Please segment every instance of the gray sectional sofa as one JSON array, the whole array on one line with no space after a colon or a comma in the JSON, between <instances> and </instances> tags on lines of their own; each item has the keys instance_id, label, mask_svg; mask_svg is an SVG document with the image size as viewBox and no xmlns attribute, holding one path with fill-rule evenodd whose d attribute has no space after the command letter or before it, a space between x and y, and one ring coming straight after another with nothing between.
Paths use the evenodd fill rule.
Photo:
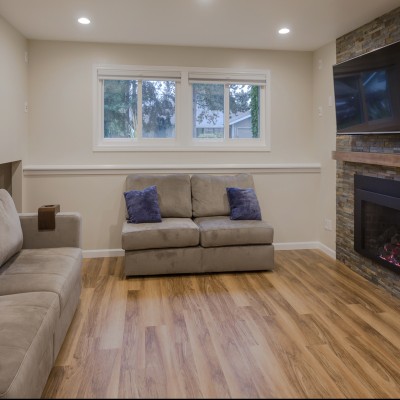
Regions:
<instances>
[{"instance_id":1,"label":"gray sectional sofa","mask_svg":"<svg viewBox=\"0 0 400 400\"><path fill-rule=\"evenodd\" d=\"M6 190L0 188L0 398L40 398L75 312L80 299L82 255L81 246L81 216L77 213L57 213L56 218L56 230L38 232L37 214L18 214L12 199Z\"/></svg>"},{"instance_id":2,"label":"gray sectional sofa","mask_svg":"<svg viewBox=\"0 0 400 400\"><path fill-rule=\"evenodd\" d=\"M163 222L133 224L125 220L122 230L122 247L125 251L125 276L235 271L268 270L274 269L273 227L263 220L230 220L230 208L226 191L227 187L254 188L253 177L249 174L225 175L197 174L131 174L126 177L126 191L141 190L153 185L157 188L158 200Z\"/></svg>"}]
</instances>

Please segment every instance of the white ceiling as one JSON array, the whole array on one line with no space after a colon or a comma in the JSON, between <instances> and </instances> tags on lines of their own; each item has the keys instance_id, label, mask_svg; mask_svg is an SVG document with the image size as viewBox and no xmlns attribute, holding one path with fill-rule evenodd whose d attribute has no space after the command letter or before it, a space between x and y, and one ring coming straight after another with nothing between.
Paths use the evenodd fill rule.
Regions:
<instances>
[{"instance_id":1,"label":"white ceiling","mask_svg":"<svg viewBox=\"0 0 400 400\"><path fill-rule=\"evenodd\" d=\"M261 49L303 50L312 51L326 44L395 8L400 6L400 0L0 0L0 14L28 39L99 42L196 46ZM85 16L93 20L90 25L81 25L77 23L77 17ZM284 36L277 35L277 30L283 26L291 28L291 34Z\"/></svg>"}]
</instances>

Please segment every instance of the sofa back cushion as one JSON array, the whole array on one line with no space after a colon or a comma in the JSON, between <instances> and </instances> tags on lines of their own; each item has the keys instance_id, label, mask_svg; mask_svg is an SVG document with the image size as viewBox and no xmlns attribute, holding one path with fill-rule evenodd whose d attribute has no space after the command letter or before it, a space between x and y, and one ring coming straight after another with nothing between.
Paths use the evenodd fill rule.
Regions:
<instances>
[{"instance_id":1,"label":"sofa back cushion","mask_svg":"<svg viewBox=\"0 0 400 400\"><path fill-rule=\"evenodd\" d=\"M12 198L8 192L4 189L0 189L0 266L2 265L15 254L21 250L23 242L22 230L19 217Z\"/></svg>"},{"instance_id":2,"label":"sofa back cushion","mask_svg":"<svg viewBox=\"0 0 400 400\"><path fill-rule=\"evenodd\" d=\"M193 174L191 178L193 216L196 217L219 216L225 216L230 215L230 208L228 200L226 188L229 187L244 188L254 188L254 184L253 177L248 174L225 175Z\"/></svg>"},{"instance_id":3,"label":"sofa back cushion","mask_svg":"<svg viewBox=\"0 0 400 400\"><path fill-rule=\"evenodd\" d=\"M158 202L162 218L180 218L178 217L189 218L192 216L191 194L190 176L186 174L171 174L167 175L157 174L129 174L126 179L126 190L142 190L150 186L156 186L158 195Z\"/></svg>"}]
</instances>

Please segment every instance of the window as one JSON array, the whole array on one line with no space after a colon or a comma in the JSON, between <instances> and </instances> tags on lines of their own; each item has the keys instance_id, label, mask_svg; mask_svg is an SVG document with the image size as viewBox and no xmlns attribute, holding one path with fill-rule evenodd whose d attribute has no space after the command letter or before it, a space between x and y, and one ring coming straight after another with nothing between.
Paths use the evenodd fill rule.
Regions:
<instances>
[{"instance_id":1,"label":"window","mask_svg":"<svg viewBox=\"0 0 400 400\"><path fill-rule=\"evenodd\" d=\"M104 103L104 122L103 130L104 138L166 138L175 136L175 81L132 80L128 79L124 80L115 80L103 79ZM141 108L141 124L138 118L138 108Z\"/></svg>"},{"instance_id":2,"label":"window","mask_svg":"<svg viewBox=\"0 0 400 400\"><path fill-rule=\"evenodd\" d=\"M225 137L231 139L251 139L260 137L260 126L259 122L260 108L260 86L256 85L242 84L225 84L193 83L192 88L193 93L192 97L193 101L193 137L196 139L224 139ZM228 115L228 121L225 121L225 115ZM224 102L227 95L228 101Z\"/></svg>"},{"instance_id":3,"label":"window","mask_svg":"<svg viewBox=\"0 0 400 400\"><path fill-rule=\"evenodd\" d=\"M164 138L175 137L175 81L142 81L142 124L143 128L142 133L143 137L150 138Z\"/></svg>"},{"instance_id":4,"label":"window","mask_svg":"<svg viewBox=\"0 0 400 400\"><path fill-rule=\"evenodd\" d=\"M95 69L94 150L188 150L268 150L268 118L267 73L258 71L242 73L216 69L168 68L158 69L151 67L121 66L116 67L96 66Z\"/></svg>"},{"instance_id":5,"label":"window","mask_svg":"<svg viewBox=\"0 0 400 400\"><path fill-rule=\"evenodd\" d=\"M138 85L138 81L134 80L104 80L103 84L104 92L104 138L134 138L137 133L137 110L138 96L137 91Z\"/></svg>"},{"instance_id":6,"label":"window","mask_svg":"<svg viewBox=\"0 0 400 400\"><path fill-rule=\"evenodd\" d=\"M245 73L208 71L204 72L190 71L188 75L189 82L192 88L192 134L195 144L208 143L218 147L220 143L227 147L244 147L266 145L266 83L267 77L266 73Z\"/></svg>"},{"instance_id":7,"label":"window","mask_svg":"<svg viewBox=\"0 0 400 400\"><path fill-rule=\"evenodd\" d=\"M223 139L224 135L224 84L206 84L194 83L192 87L193 115L193 137L197 139Z\"/></svg>"}]
</instances>

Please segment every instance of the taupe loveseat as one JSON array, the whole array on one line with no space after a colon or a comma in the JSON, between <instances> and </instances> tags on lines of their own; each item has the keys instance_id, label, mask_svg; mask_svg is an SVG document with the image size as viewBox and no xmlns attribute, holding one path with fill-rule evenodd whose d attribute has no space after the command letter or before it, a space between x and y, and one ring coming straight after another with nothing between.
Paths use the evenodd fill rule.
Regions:
<instances>
[{"instance_id":1,"label":"taupe loveseat","mask_svg":"<svg viewBox=\"0 0 400 400\"><path fill-rule=\"evenodd\" d=\"M196 273L231 271L272 270L274 265L273 226L262 220L230 220L230 208L226 191L227 187L254 188L253 178L250 174L227 175L195 174L131 174L126 177L126 191L135 190L142 190L149 186L156 185L159 205L163 222L155 223L142 223L136 224L125 221L122 230L122 247L125 251L125 276L142 275Z\"/></svg>"},{"instance_id":2,"label":"taupe loveseat","mask_svg":"<svg viewBox=\"0 0 400 400\"><path fill-rule=\"evenodd\" d=\"M75 312L80 299L82 254L81 249L81 216L77 213L57 213L56 218L56 230L38 232L37 214L18 214L12 199L6 190L0 188L0 398L40 398Z\"/></svg>"}]
</instances>

